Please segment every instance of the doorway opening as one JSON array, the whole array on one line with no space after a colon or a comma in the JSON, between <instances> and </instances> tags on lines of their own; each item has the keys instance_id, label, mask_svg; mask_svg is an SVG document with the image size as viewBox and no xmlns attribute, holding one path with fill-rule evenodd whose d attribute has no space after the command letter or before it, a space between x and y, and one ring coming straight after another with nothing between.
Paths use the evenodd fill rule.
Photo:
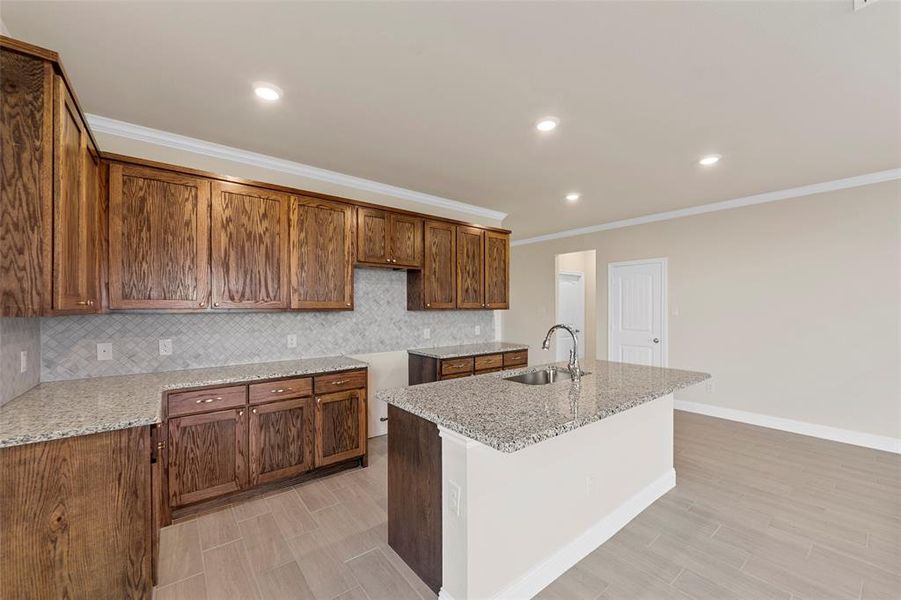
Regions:
<instances>
[{"instance_id":1,"label":"doorway opening","mask_svg":"<svg viewBox=\"0 0 901 600\"><path fill-rule=\"evenodd\" d=\"M594 361L596 356L596 250L589 250L556 255L556 322L569 324L578 330L577 337L580 361ZM567 361L573 343L568 335L559 332L554 337L554 356L557 361Z\"/></svg>"}]
</instances>

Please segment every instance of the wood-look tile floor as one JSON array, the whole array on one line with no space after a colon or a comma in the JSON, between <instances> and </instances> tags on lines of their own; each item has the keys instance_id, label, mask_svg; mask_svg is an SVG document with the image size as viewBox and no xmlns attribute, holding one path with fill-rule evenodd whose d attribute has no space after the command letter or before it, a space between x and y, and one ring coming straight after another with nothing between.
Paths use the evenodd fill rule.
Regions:
<instances>
[{"instance_id":1,"label":"wood-look tile floor","mask_svg":"<svg viewBox=\"0 0 901 600\"><path fill-rule=\"evenodd\" d=\"M901 460L899 456L677 411L675 421L675 457L678 485L607 542L538 594L541 599L592 600L632 599L901 600ZM223 509L162 530L160 584L154 592L158 600L285 598L325 600L414 600L436 598L387 545L386 512L386 438L371 439L369 468L349 471Z\"/></svg>"}]
</instances>

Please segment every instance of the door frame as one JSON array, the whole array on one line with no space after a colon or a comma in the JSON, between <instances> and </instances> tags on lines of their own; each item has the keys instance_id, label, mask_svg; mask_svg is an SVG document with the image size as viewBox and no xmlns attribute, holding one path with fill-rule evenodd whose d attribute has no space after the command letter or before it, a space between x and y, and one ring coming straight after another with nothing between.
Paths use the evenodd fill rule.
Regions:
<instances>
[{"instance_id":1,"label":"door frame","mask_svg":"<svg viewBox=\"0 0 901 600\"><path fill-rule=\"evenodd\" d=\"M669 367L668 356L668 316L669 312L668 301L668 257L663 257L642 259L628 261L610 262L607 266L608 273L607 280L607 360L613 355L613 338L612 334L613 312L613 271L615 267L651 264L660 264L662 277L661 285L662 299L662 316L661 323L662 333L661 356L661 366L665 368Z\"/></svg>"},{"instance_id":2,"label":"door frame","mask_svg":"<svg viewBox=\"0 0 901 600\"><path fill-rule=\"evenodd\" d=\"M586 315L587 308L585 304L585 283L586 275L584 272L570 271L558 271L556 275L556 299L555 322L560 323L565 322L561 319L560 312L561 305L559 296L561 276L576 276L579 280L579 286L582 292L583 322L583 327L578 333L583 336L579 341L582 345L583 354L587 354L587 350L584 346L586 339L585 330L587 320ZM567 359L560 359L559 354L559 346L555 346L555 357L558 361Z\"/></svg>"}]
</instances>

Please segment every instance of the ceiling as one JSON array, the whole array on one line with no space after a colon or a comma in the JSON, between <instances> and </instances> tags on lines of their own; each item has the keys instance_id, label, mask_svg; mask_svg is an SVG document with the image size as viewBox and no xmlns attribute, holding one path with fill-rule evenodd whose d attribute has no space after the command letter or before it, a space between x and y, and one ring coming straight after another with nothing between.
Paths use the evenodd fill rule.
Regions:
<instances>
[{"instance_id":1,"label":"ceiling","mask_svg":"<svg viewBox=\"0 0 901 600\"><path fill-rule=\"evenodd\" d=\"M315 3L3 2L0 17L15 37L59 51L86 112L287 159L506 212L506 224L520 238L893 168L901 165L901 3L885 0L855 13L851 0L831 2ZM283 100L266 106L252 95L251 83L260 79L284 89ZM545 114L558 116L561 125L551 134L538 134L533 123ZM721 164L704 169L696 163L701 154L722 153ZM580 202L569 206L562 196L575 189L583 194Z\"/></svg>"}]
</instances>

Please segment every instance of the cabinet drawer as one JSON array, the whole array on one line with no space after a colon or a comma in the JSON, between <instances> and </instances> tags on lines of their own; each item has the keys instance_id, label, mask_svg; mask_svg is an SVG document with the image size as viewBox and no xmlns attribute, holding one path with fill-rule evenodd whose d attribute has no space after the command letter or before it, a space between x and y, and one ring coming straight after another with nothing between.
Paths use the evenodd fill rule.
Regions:
<instances>
[{"instance_id":1,"label":"cabinet drawer","mask_svg":"<svg viewBox=\"0 0 901 600\"><path fill-rule=\"evenodd\" d=\"M528 361L528 351L522 350L524 351L518 351L508 352L504 354L503 363L503 367L512 367L526 365Z\"/></svg>"},{"instance_id":2,"label":"cabinet drawer","mask_svg":"<svg viewBox=\"0 0 901 600\"><path fill-rule=\"evenodd\" d=\"M442 381L472 376L472 372L465 372L461 373L446 375L441 375L438 381Z\"/></svg>"},{"instance_id":3,"label":"cabinet drawer","mask_svg":"<svg viewBox=\"0 0 901 600\"><path fill-rule=\"evenodd\" d=\"M440 371L442 376L458 374L467 374L472 372L474 363L473 358L469 357L470 358L461 358L442 360Z\"/></svg>"},{"instance_id":4,"label":"cabinet drawer","mask_svg":"<svg viewBox=\"0 0 901 600\"><path fill-rule=\"evenodd\" d=\"M258 404L274 400L303 397L312 395L313 386L312 377L304 377L290 379L278 380L261 383L251 384L249 387L249 400L250 404Z\"/></svg>"},{"instance_id":5,"label":"cabinet drawer","mask_svg":"<svg viewBox=\"0 0 901 600\"><path fill-rule=\"evenodd\" d=\"M245 405L246 393L246 386L233 386L229 387L169 393L168 398L168 417L207 412L239 407Z\"/></svg>"},{"instance_id":6,"label":"cabinet drawer","mask_svg":"<svg viewBox=\"0 0 901 600\"><path fill-rule=\"evenodd\" d=\"M314 379L314 388L316 394L322 394L366 387L367 381L367 372L364 370L317 376Z\"/></svg>"},{"instance_id":7,"label":"cabinet drawer","mask_svg":"<svg viewBox=\"0 0 901 600\"><path fill-rule=\"evenodd\" d=\"M490 369L496 369L503 366L503 354L490 354L492 355L475 356L475 371L482 371Z\"/></svg>"}]
</instances>

